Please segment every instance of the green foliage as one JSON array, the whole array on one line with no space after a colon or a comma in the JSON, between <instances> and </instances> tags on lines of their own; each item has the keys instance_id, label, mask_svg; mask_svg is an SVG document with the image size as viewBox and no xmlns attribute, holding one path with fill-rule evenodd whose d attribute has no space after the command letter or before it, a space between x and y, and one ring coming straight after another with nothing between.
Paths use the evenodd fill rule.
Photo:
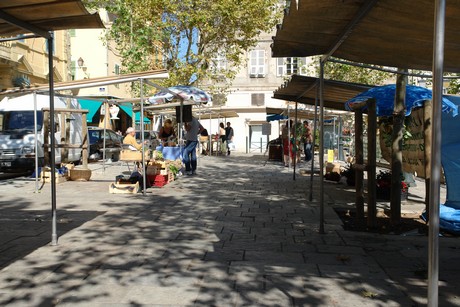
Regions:
<instances>
[{"instance_id":1,"label":"green foliage","mask_svg":"<svg viewBox=\"0 0 460 307\"><path fill-rule=\"evenodd\" d=\"M393 124L393 118L391 117L381 117L379 120L379 130L382 135L384 142L386 147L391 147L392 142ZM410 140L412 137L412 135L407 127L408 127L408 125L407 121L410 121L409 117L406 117L405 120L402 130L403 144L404 146L404 141Z\"/></svg>"},{"instance_id":2,"label":"green foliage","mask_svg":"<svg viewBox=\"0 0 460 307\"><path fill-rule=\"evenodd\" d=\"M393 74L373 69L366 68L338 63L332 62L326 62L324 69L324 75L325 79L337 80L346 82L357 83L372 85L382 85L385 81L390 80L394 78ZM319 57L315 57L318 59L313 61L309 68L310 72L314 73L314 75L319 75ZM380 66L376 66L376 68L381 68Z\"/></svg>"},{"instance_id":3,"label":"green foliage","mask_svg":"<svg viewBox=\"0 0 460 307\"><path fill-rule=\"evenodd\" d=\"M169 169L175 176L179 171L179 170L176 166L171 164L170 166L169 164Z\"/></svg>"},{"instance_id":4,"label":"green foliage","mask_svg":"<svg viewBox=\"0 0 460 307\"><path fill-rule=\"evenodd\" d=\"M214 94L223 92L233 78L245 59L242 55L256 44L259 33L271 31L280 19L281 10L278 6L279 0L115 0L86 0L88 7L102 7L117 16L109 30L106 38L116 41L118 50L122 58L122 70L127 73L155 69L167 68L170 77L160 85L167 86L180 84L187 85L200 85L205 81L212 85L210 91ZM227 60L226 69L216 69L215 60L218 56Z\"/></svg>"}]
</instances>

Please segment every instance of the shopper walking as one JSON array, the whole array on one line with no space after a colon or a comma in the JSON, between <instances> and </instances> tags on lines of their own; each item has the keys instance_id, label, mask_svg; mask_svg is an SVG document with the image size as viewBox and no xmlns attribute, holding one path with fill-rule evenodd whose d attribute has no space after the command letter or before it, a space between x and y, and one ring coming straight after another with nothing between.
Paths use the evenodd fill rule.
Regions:
<instances>
[{"instance_id":1,"label":"shopper walking","mask_svg":"<svg viewBox=\"0 0 460 307\"><path fill-rule=\"evenodd\" d=\"M312 132L308 121L305 121L303 122L304 126L304 133L303 137L304 145L305 161L308 162L312 159L312 145L313 141Z\"/></svg>"},{"instance_id":2,"label":"shopper walking","mask_svg":"<svg viewBox=\"0 0 460 307\"><path fill-rule=\"evenodd\" d=\"M227 155L230 155L230 146L233 146L233 140L234 132L230 122L227 122L227 125L225 129L226 142L227 148Z\"/></svg>"},{"instance_id":3,"label":"shopper walking","mask_svg":"<svg viewBox=\"0 0 460 307\"><path fill-rule=\"evenodd\" d=\"M194 116L191 121L184 124L184 128L186 132L184 137L186 141L185 147L183 151L183 162L185 165L185 170L187 175L195 175L196 173L197 164L196 147L198 143L198 136L204 128L196 118Z\"/></svg>"}]
</instances>

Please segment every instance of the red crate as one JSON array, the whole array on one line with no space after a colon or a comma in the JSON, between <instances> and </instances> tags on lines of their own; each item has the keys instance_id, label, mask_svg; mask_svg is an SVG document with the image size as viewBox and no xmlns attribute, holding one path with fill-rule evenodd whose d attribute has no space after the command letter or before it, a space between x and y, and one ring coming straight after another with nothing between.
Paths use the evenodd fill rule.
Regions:
<instances>
[{"instance_id":1,"label":"red crate","mask_svg":"<svg viewBox=\"0 0 460 307\"><path fill-rule=\"evenodd\" d=\"M167 182L168 184L168 175L148 175L147 177L150 182L152 186L164 186Z\"/></svg>"},{"instance_id":2,"label":"red crate","mask_svg":"<svg viewBox=\"0 0 460 307\"><path fill-rule=\"evenodd\" d=\"M155 181L153 185L153 186L158 187L162 187L168 183L169 182L157 182Z\"/></svg>"}]
</instances>

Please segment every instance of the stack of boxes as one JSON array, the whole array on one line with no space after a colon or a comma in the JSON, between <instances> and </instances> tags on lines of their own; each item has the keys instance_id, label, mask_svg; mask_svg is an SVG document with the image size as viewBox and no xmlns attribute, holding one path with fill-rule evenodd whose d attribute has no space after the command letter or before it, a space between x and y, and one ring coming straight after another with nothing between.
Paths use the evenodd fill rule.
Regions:
<instances>
[{"instance_id":1,"label":"stack of boxes","mask_svg":"<svg viewBox=\"0 0 460 307\"><path fill-rule=\"evenodd\" d=\"M149 164L146 171L147 178L152 186L161 187L163 186L174 179L174 175L170 172L168 163L164 161L154 161Z\"/></svg>"}]
</instances>

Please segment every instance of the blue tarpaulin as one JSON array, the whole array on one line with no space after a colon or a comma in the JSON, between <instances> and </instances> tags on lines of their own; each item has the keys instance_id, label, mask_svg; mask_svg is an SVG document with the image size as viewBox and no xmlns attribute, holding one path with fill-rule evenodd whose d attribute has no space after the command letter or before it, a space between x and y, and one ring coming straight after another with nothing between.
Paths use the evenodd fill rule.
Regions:
<instances>
[{"instance_id":1,"label":"blue tarpaulin","mask_svg":"<svg viewBox=\"0 0 460 307\"><path fill-rule=\"evenodd\" d=\"M446 114L442 114L442 131L441 154L441 161L446 180L447 190L447 197L445 204L440 206L440 228L453 233L460 235L460 155L458 154L460 150L460 134L458 132L460 128L460 118L450 116ZM445 95L449 100L457 106L460 105L460 96Z\"/></svg>"},{"instance_id":2,"label":"blue tarpaulin","mask_svg":"<svg viewBox=\"0 0 460 307\"><path fill-rule=\"evenodd\" d=\"M376 100L376 106L377 116L392 116L394 111L394 104L396 88L396 84L391 84L389 85L374 87L359 94L345 103L345 108L348 110L353 110L355 105L362 106L363 110L368 107L363 103L372 98ZM410 115L413 108L419 107L423 106L424 101L432 99L432 91L429 89L417 86L407 85L406 90L405 105L406 103L406 116ZM458 114L458 106L452 103L445 95L442 100L442 111L445 113L450 113L450 111L454 117Z\"/></svg>"},{"instance_id":3,"label":"blue tarpaulin","mask_svg":"<svg viewBox=\"0 0 460 307\"><path fill-rule=\"evenodd\" d=\"M283 120L288 119L288 116L287 116L280 114L267 114L266 117L267 122L279 120Z\"/></svg>"}]
</instances>

